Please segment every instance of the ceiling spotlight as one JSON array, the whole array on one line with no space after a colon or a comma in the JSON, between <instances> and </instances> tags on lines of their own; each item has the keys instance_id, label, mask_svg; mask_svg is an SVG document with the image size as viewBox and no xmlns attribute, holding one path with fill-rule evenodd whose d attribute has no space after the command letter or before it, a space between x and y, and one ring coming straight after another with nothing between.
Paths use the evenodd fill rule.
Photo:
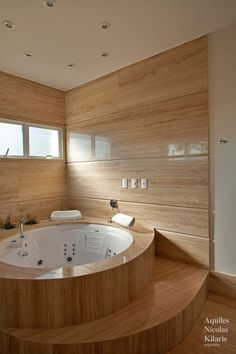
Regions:
<instances>
[{"instance_id":1,"label":"ceiling spotlight","mask_svg":"<svg viewBox=\"0 0 236 354\"><path fill-rule=\"evenodd\" d=\"M56 5L56 1L54 0L44 0L43 3L49 7L55 7Z\"/></svg>"},{"instance_id":2,"label":"ceiling spotlight","mask_svg":"<svg viewBox=\"0 0 236 354\"><path fill-rule=\"evenodd\" d=\"M68 64L68 67L73 68L71 67L75 67L75 63L72 62Z\"/></svg>"},{"instance_id":3,"label":"ceiling spotlight","mask_svg":"<svg viewBox=\"0 0 236 354\"><path fill-rule=\"evenodd\" d=\"M33 53L29 51L25 51L24 53L26 57L30 57L29 58L33 56Z\"/></svg>"},{"instance_id":4,"label":"ceiling spotlight","mask_svg":"<svg viewBox=\"0 0 236 354\"><path fill-rule=\"evenodd\" d=\"M11 28L15 28L15 23L11 22L13 21L8 20L4 20L2 23L6 26L4 27Z\"/></svg>"},{"instance_id":5,"label":"ceiling spotlight","mask_svg":"<svg viewBox=\"0 0 236 354\"><path fill-rule=\"evenodd\" d=\"M102 52L101 55L101 57L108 57L109 56L109 52Z\"/></svg>"},{"instance_id":6,"label":"ceiling spotlight","mask_svg":"<svg viewBox=\"0 0 236 354\"><path fill-rule=\"evenodd\" d=\"M100 26L100 28L105 30L106 29L110 28L111 26L111 24L110 23L106 21L102 21L99 26Z\"/></svg>"}]
</instances>

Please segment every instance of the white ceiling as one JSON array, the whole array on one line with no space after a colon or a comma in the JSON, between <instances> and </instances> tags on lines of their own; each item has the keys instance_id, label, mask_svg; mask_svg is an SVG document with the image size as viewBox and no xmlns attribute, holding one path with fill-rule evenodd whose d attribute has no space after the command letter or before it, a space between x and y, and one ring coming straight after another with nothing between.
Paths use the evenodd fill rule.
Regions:
<instances>
[{"instance_id":1,"label":"white ceiling","mask_svg":"<svg viewBox=\"0 0 236 354\"><path fill-rule=\"evenodd\" d=\"M42 0L0 0L0 70L10 73L63 90L68 90L89 81L195 38L228 26L236 22L236 0L57 0L56 6L52 8L45 6ZM13 29L8 29L2 24L2 20L12 20L17 26ZM111 22L111 28L107 30L99 29L100 21L107 21ZM25 50L33 52L33 58L27 58L24 54ZM105 58L101 57L101 51L107 51L111 54ZM66 65L70 62L74 62L77 66L70 68Z\"/></svg>"}]
</instances>

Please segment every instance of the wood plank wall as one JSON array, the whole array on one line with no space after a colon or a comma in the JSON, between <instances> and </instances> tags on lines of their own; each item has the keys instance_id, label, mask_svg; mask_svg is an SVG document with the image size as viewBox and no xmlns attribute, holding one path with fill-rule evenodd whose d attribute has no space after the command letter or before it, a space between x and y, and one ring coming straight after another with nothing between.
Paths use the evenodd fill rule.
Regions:
<instances>
[{"instance_id":1,"label":"wood plank wall","mask_svg":"<svg viewBox=\"0 0 236 354\"><path fill-rule=\"evenodd\" d=\"M28 213L38 218L47 217L51 211L60 208L62 203L62 197L65 196L65 160L18 159L10 158L0 158L0 218L4 219L7 215L11 214L13 221L16 222ZM64 131L65 121L65 111L64 92L42 85L8 74L0 72L0 117L17 120L62 127Z\"/></svg>"},{"instance_id":2,"label":"wood plank wall","mask_svg":"<svg viewBox=\"0 0 236 354\"><path fill-rule=\"evenodd\" d=\"M74 89L66 93L66 111L68 162L68 207L81 209L84 214L107 219L111 214L108 200L114 198L120 200L120 211L135 216L138 222L149 229L158 229L158 254L209 267L208 192L208 98L207 59L207 38L203 37L190 42L130 66ZM121 177L126 178L149 178L149 188L144 190L121 189Z\"/></svg>"}]
</instances>

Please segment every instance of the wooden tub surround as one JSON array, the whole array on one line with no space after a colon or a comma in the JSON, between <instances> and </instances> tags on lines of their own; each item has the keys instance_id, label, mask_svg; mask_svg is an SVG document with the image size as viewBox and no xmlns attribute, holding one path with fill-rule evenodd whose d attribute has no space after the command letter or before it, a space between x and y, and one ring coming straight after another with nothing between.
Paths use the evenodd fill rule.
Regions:
<instances>
[{"instance_id":1,"label":"wooden tub surround","mask_svg":"<svg viewBox=\"0 0 236 354\"><path fill-rule=\"evenodd\" d=\"M189 332L199 315L207 295L208 283L208 271L155 256L155 239L154 232L141 233L131 231L134 238L133 244L124 252L111 259L85 265L53 270L23 268L0 263L0 292L1 296L0 315L1 326L0 337L0 352L6 354L76 354L122 354L150 354L165 353L176 346ZM17 232L13 231L8 232L2 232L1 237L8 237ZM43 221L37 227L44 225L56 224L49 221ZM98 223L97 220L91 220L92 223Z\"/></svg>"},{"instance_id":2,"label":"wooden tub surround","mask_svg":"<svg viewBox=\"0 0 236 354\"><path fill-rule=\"evenodd\" d=\"M134 240L131 246L125 251L109 260L104 260L84 265L54 269L24 268L0 263L0 292L1 296L0 315L0 327L33 328L54 328L83 323L103 317L120 309L131 301L135 300L151 279L154 254L154 235L149 233L144 235L137 232L132 232ZM49 222L47 224L52 225L56 222Z\"/></svg>"}]
</instances>

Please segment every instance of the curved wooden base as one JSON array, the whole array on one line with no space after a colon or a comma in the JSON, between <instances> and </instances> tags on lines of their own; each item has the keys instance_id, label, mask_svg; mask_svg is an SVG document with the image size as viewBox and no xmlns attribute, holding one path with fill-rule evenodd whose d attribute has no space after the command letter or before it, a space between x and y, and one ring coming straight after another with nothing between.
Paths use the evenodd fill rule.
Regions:
<instances>
[{"instance_id":1,"label":"curved wooden base","mask_svg":"<svg viewBox=\"0 0 236 354\"><path fill-rule=\"evenodd\" d=\"M3 354L37 354L41 353L48 354L121 354L155 354L166 353L180 343L189 332L199 315L206 299L208 288L208 271L192 267L165 259L157 258L155 262L153 280L139 298L115 313L100 319L76 326L72 326L58 329L2 329L1 334L1 346Z\"/></svg>"},{"instance_id":2,"label":"curved wooden base","mask_svg":"<svg viewBox=\"0 0 236 354\"><path fill-rule=\"evenodd\" d=\"M24 268L8 265L0 262L0 328L57 328L89 322L104 317L117 311L136 299L150 282L152 275L153 261L155 257L155 238L154 233L142 234L132 231L134 241L129 248L115 257L84 265L54 269Z\"/></svg>"}]
</instances>

